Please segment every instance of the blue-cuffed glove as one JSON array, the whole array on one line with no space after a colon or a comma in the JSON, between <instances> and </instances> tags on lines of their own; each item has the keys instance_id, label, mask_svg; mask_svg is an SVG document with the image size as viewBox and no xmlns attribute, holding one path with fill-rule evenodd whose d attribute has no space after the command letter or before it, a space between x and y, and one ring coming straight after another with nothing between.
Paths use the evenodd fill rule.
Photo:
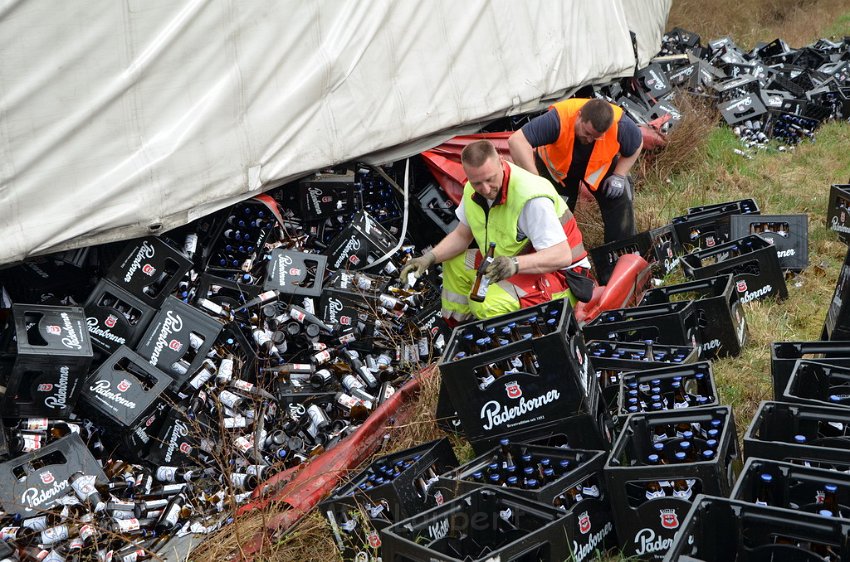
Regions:
<instances>
[{"instance_id":1,"label":"blue-cuffed glove","mask_svg":"<svg viewBox=\"0 0 850 562\"><path fill-rule=\"evenodd\" d=\"M613 174L604 180L602 186L603 194L610 199L616 199L623 195L626 185L626 179L623 175Z\"/></svg>"}]
</instances>

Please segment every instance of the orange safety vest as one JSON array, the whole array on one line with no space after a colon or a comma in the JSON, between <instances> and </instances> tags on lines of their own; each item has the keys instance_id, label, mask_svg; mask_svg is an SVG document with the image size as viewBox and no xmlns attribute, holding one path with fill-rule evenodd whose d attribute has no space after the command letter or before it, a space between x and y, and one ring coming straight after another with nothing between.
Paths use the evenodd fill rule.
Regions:
<instances>
[{"instance_id":1,"label":"orange safety vest","mask_svg":"<svg viewBox=\"0 0 850 562\"><path fill-rule=\"evenodd\" d=\"M552 178L562 183L567 176L571 163L575 138L575 127L578 112L589 99L577 99L573 98L556 103L549 108L554 108L558 113L561 123L559 137L554 143L537 147L538 154L546 166ZM596 190L610 167L615 156L619 153L620 145L617 139L618 133L618 123L623 113L622 108L612 105L614 116L612 126L594 144L584 175L584 180L592 192Z\"/></svg>"}]
</instances>

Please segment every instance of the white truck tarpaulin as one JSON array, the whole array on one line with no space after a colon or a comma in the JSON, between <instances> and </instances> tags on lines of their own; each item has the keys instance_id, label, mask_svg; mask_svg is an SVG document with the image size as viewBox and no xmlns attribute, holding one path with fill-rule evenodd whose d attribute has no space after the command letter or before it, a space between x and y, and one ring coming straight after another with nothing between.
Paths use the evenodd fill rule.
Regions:
<instances>
[{"instance_id":1,"label":"white truck tarpaulin","mask_svg":"<svg viewBox=\"0 0 850 562\"><path fill-rule=\"evenodd\" d=\"M163 231L322 167L352 160L395 160L437 144L458 130L471 130L491 119L537 108L582 86L632 74L635 64L629 28L638 36L639 67L646 65L658 47L671 0L451 0L315 1L293 0L103 0L60 2L44 0L0 0L0 264L32 255Z\"/></svg>"}]
</instances>

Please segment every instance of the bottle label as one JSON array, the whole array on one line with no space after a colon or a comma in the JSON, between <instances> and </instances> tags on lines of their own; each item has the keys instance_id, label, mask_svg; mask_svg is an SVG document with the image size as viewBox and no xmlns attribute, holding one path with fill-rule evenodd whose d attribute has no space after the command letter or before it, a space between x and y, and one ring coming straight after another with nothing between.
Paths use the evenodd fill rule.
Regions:
<instances>
[{"instance_id":1,"label":"bottle label","mask_svg":"<svg viewBox=\"0 0 850 562\"><path fill-rule=\"evenodd\" d=\"M223 390L223 391L219 393L219 400L222 404L231 409L235 409L241 401L241 397L227 390Z\"/></svg>"},{"instance_id":2,"label":"bottle label","mask_svg":"<svg viewBox=\"0 0 850 562\"><path fill-rule=\"evenodd\" d=\"M218 375L229 380L232 376L233 371L234 361L232 358L225 358L221 360L218 370Z\"/></svg>"},{"instance_id":3,"label":"bottle label","mask_svg":"<svg viewBox=\"0 0 850 562\"><path fill-rule=\"evenodd\" d=\"M652 490L647 490L645 495L647 500L655 499L658 498L662 498L666 496L665 492L663 490L659 489L660 490L650 491Z\"/></svg>"},{"instance_id":4,"label":"bottle label","mask_svg":"<svg viewBox=\"0 0 850 562\"><path fill-rule=\"evenodd\" d=\"M91 495L96 492L95 485L96 477L92 475L82 475L71 483L72 488L81 500L86 500Z\"/></svg>"},{"instance_id":5,"label":"bottle label","mask_svg":"<svg viewBox=\"0 0 850 562\"><path fill-rule=\"evenodd\" d=\"M243 380L236 380L232 382L232 386L237 389L248 392L254 392L254 386L253 384Z\"/></svg>"},{"instance_id":6,"label":"bottle label","mask_svg":"<svg viewBox=\"0 0 850 562\"><path fill-rule=\"evenodd\" d=\"M158 481L167 482L176 482L176 467L168 466L161 466L157 468L155 476Z\"/></svg>"},{"instance_id":7,"label":"bottle label","mask_svg":"<svg viewBox=\"0 0 850 562\"><path fill-rule=\"evenodd\" d=\"M61 525L46 529L40 534L40 543L44 545L50 545L67 539L69 535L69 528L65 525Z\"/></svg>"},{"instance_id":8,"label":"bottle label","mask_svg":"<svg viewBox=\"0 0 850 562\"><path fill-rule=\"evenodd\" d=\"M490 282L489 276L483 275L481 278L478 289L475 296L480 299L484 299L486 296Z\"/></svg>"},{"instance_id":9,"label":"bottle label","mask_svg":"<svg viewBox=\"0 0 850 562\"><path fill-rule=\"evenodd\" d=\"M48 418L29 418L22 421L20 429L27 431L46 431L48 428Z\"/></svg>"}]
</instances>

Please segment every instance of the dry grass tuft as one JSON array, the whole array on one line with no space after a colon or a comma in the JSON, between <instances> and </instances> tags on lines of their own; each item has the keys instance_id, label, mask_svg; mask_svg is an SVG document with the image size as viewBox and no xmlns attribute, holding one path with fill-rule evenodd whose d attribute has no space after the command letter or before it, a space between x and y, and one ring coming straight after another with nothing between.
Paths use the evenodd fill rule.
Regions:
<instances>
[{"instance_id":1,"label":"dry grass tuft","mask_svg":"<svg viewBox=\"0 0 850 562\"><path fill-rule=\"evenodd\" d=\"M705 98L681 92L676 97L674 103L682 115L681 121L668 133L666 146L656 151L646 153L639 159L635 175L650 182L656 182L665 180L672 175L684 172L700 165L705 160L705 151L709 136L719 121L719 114L713 101Z\"/></svg>"}]
</instances>

